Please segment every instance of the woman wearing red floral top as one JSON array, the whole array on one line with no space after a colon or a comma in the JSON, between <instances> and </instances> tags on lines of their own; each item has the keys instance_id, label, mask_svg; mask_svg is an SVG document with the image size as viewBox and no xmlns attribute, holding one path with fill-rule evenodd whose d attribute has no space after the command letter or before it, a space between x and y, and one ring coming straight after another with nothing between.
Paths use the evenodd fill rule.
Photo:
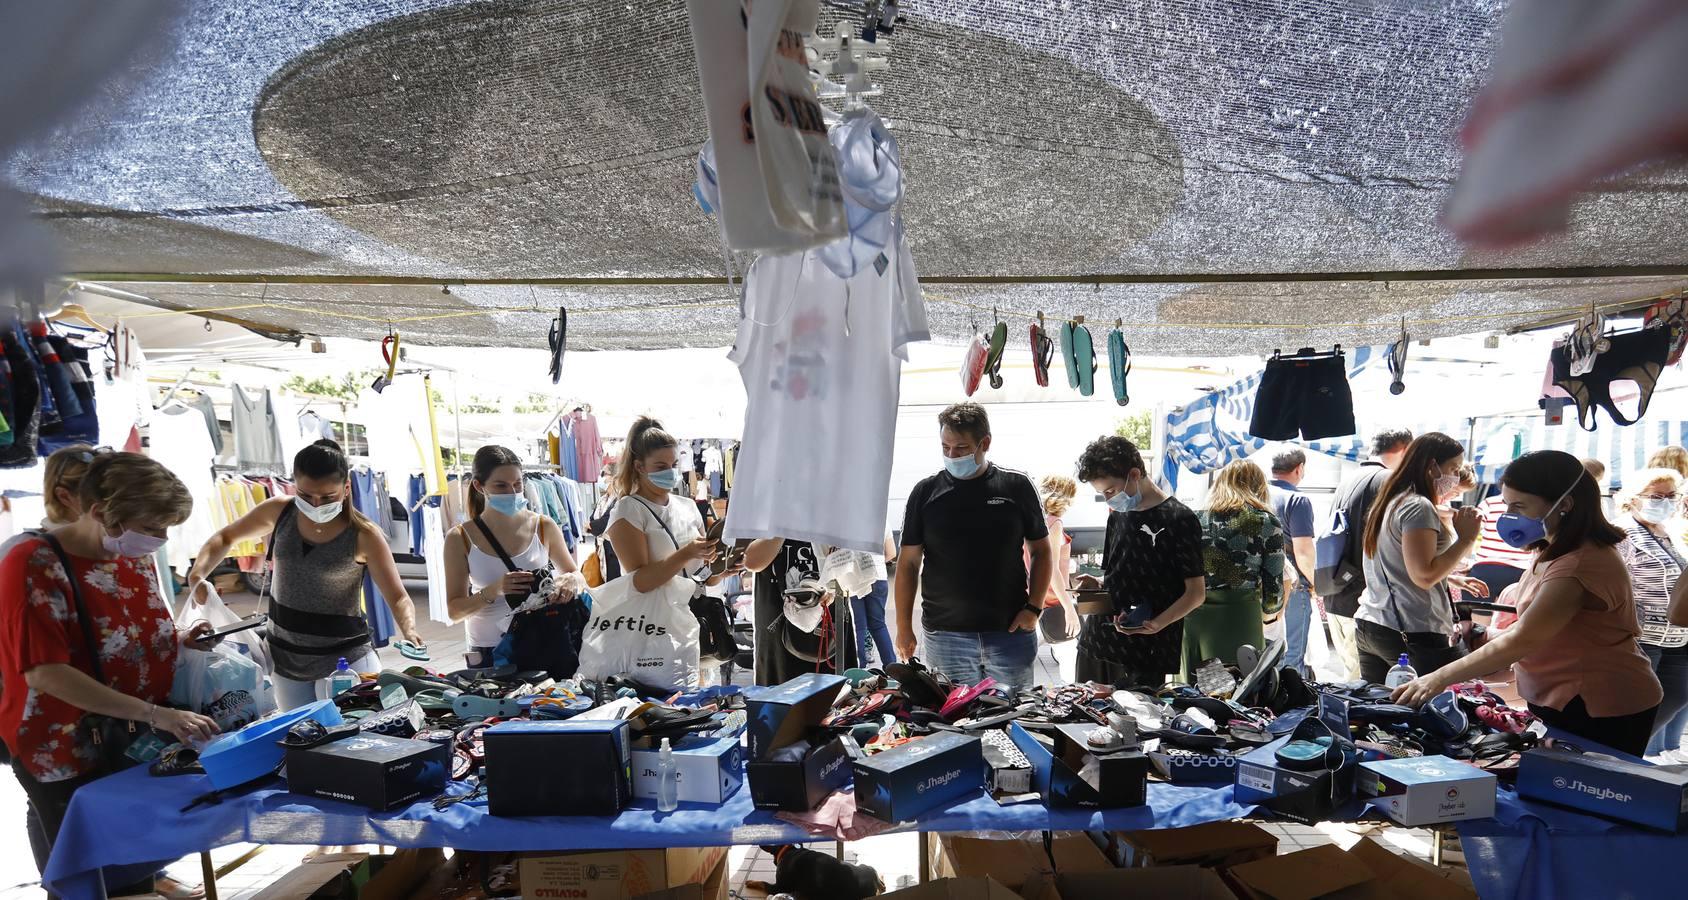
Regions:
<instances>
[{"instance_id":1,"label":"woman wearing red floral top","mask_svg":"<svg viewBox=\"0 0 1688 900\"><path fill-rule=\"evenodd\" d=\"M147 724L192 744L210 739L218 729L211 718L161 706L171 687L179 645L206 648L210 626L202 622L187 633L178 633L157 582L151 556L163 543L167 528L187 520L193 501L182 483L163 466L139 454L109 453L95 455L79 489L82 513L77 521L49 532L69 557L73 572L67 573L52 545L40 538L19 541L0 562L0 732L13 758L13 770L40 817L50 850L75 789L105 774L83 720L89 713ZM94 633L85 633L70 580L73 575ZM94 679L88 648L96 647L105 684Z\"/></svg>"}]
</instances>

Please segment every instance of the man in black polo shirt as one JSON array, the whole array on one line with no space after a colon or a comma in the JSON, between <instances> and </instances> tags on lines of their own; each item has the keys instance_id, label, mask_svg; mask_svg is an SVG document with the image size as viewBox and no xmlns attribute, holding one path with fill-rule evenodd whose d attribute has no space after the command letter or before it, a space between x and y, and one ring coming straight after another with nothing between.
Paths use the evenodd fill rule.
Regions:
<instances>
[{"instance_id":1,"label":"man in black polo shirt","mask_svg":"<svg viewBox=\"0 0 1688 900\"><path fill-rule=\"evenodd\" d=\"M987 676L1011 690L1033 685L1037 619L1052 575L1053 557L1036 488L1025 475L986 462L992 438L985 409L972 402L950 407L938 415L945 470L921 481L909 495L895 582L898 655L905 660L915 656L918 644L912 624L916 587L921 591L925 663L958 683L975 684ZM1027 547L1032 561L1029 579L1024 560Z\"/></svg>"}]
</instances>

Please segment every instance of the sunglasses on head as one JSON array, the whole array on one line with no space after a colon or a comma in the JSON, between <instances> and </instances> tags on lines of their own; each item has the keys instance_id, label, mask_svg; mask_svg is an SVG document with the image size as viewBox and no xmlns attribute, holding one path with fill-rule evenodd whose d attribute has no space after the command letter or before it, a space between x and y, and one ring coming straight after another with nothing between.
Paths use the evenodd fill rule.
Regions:
<instances>
[{"instance_id":1,"label":"sunglasses on head","mask_svg":"<svg viewBox=\"0 0 1688 900\"><path fill-rule=\"evenodd\" d=\"M80 452L75 456L79 461L85 464L91 464L97 456L115 452L110 446L101 446L85 451Z\"/></svg>"}]
</instances>

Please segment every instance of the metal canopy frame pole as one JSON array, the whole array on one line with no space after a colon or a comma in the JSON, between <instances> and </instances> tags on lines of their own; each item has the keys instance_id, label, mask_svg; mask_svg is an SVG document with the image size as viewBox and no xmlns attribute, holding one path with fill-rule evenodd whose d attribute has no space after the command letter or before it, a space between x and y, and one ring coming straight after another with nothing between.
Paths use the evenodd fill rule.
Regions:
<instances>
[{"instance_id":1,"label":"metal canopy frame pole","mask_svg":"<svg viewBox=\"0 0 1688 900\"><path fill-rule=\"evenodd\" d=\"M1433 269L1306 272L1252 272L1114 273L1068 274L1032 273L1001 275L923 275L918 280L924 284L988 285L999 284L1154 284L1449 281L1582 279L1688 275L1688 264L1658 265ZM87 272L66 275L58 280L74 282L258 284L402 286L654 286L677 285L720 286L725 276L542 277L524 278L267 274L180 274L133 272Z\"/></svg>"}]
</instances>

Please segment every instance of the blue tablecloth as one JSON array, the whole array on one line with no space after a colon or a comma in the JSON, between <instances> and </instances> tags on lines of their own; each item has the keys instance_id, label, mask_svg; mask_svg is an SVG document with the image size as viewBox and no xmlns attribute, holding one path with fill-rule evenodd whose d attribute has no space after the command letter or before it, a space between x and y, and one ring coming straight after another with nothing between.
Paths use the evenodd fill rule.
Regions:
<instances>
[{"instance_id":1,"label":"blue tablecloth","mask_svg":"<svg viewBox=\"0 0 1688 900\"><path fill-rule=\"evenodd\" d=\"M90 784L76 792L49 863L44 881L67 900L100 897L100 870L105 867L132 867L120 877L138 878L155 869L158 862L237 842L316 845L379 844L402 847L450 847L467 850L623 849L777 843L818 840L801 829L752 807L748 789L741 788L720 808L688 805L671 814L657 813L645 799L615 817L498 818L486 815L484 808L460 803L440 812L424 802L396 812L377 814L350 804L291 795L280 780L184 814L177 811L209 788L204 776L150 777L142 766ZM1151 784L1147 806L1112 810L1050 810L1034 803L1003 807L985 796L925 815L916 823L903 823L892 830L961 831L1107 830L1181 826L1250 815L1255 808L1234 803L1229 785L1218 789Z\"/></svg>"},{"instance_id":2,"label":"blue tablecloth","mask_svg":"<svg viewBox=\"0 0 1688 900\"><path fill-rule=\"evenodd\" d=\"M1574 898L1660 898L1678 896L1688 881L1688 834L1674 835L1639 828L1520 798L1514 791L1502 787L1497 796L1497 810L1495 818L1460 822L1457 826L1469 871L1483 900L1570 900Z\"/></svg>"}]
</instances>

